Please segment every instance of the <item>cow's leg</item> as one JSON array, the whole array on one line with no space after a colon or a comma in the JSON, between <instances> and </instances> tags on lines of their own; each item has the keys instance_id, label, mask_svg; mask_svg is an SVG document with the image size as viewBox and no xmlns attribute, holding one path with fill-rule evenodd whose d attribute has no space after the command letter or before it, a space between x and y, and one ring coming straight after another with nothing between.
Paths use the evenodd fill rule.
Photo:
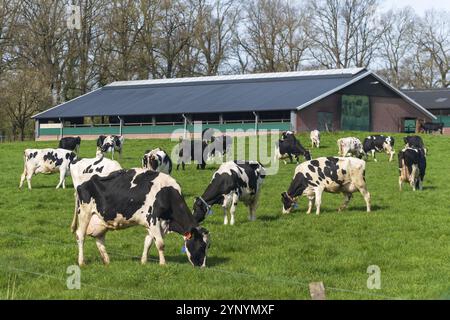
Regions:
<instances>
[{"instance_id":1,"label":"cow's leg","mask_svg":"<svg viewBox=\"0 0 450 320\"><path fill-rule=\"evenodd\" d=\"M350 201L352 197L352 193L344 193L344 201L342 205L338 208L339 213L340 212L345 209L347 208L348 204Z\"/></svg>"},{"instance_id":2,"label":"cow's leg","mask_svg":"<svg viewBox=\"0 0 450 320\"><path fill-rule=\"evenodd\" d=\"M321 202L322 192L323 194L323 189L319 187L315 189L315 199L316 211L316 215L319 215L320 213Z\"/></svg>"},{"instance_id":3,"label":"cow's leg","mask_svg":"<svg viewBox=\"0 0 450 320\"><path fill-rule=\"evenodd\" d=\"M150 233L146 235L144 242L144 246L143 253L141 258L141 262L142 264L146 264L148 260L148 252L152 244L154 239L152 235Z\"/></svg>"},{"instance_id":4,"label":"cow's leg","mask_svg":"<svg viewBox=\"0 0 450 320\"><path fill-rule=\"evenodd\" d=\"M238 196L236 193L233 193L233 195L231 197L230 217L230 225L234 225L235 221L235 213L239 197Z\"/></svg>"},{"instance_id":5,"label":"cow's leg","mask_svg":"<svg viewBox=\"0 0 450 320\"><path fill-rule=\"evenodd\" d=\"M403 181L402 176L399 176L399 191L402 191L402 185Z\"/></svg>"},{"instance_id":6,"label":"cow's leg","mask_svg":"<svg viewBox=\"0 0 450 320\"><path fill-rule=\"evenodd\" d=\"M364 181L354 181L354 183L359 192L361 193L366 203L366 207L368 213L369 212L371 211L371 205L370 201L371 199L370 194L367 189Z\"/></svg>"},{"instance_id":7,"label":"cow's leg","mask_svg":"<svg viewBox=\"0 0 450 320\"><path fill-rule=\"evenodd\" d=\"M161 265L165 265L166 263L164 253L164 249L165 247L164 242L162 236L158 235L159 236L155 237L155 243L158 250L159 256L159 264Z\"/></svg>"},{"instance_id":8,"label":"cow's leg","mask_svg":"<svg viewBox=\"0 0 450 320\"><path fill-rule=\"evenodd\" d=\"M227 207L225 206L221 207L223 208L224 218L224 225L227 225L228 223Z\"/></svg>"},{"instance_id":9,"label":"cow's leg","mask_svg":"<svg viewBox=\"0 0 450 320\"><path fill-rule=\"evenodd\" d=\"M96 244L104 264L107 265L110 263L110 260L106 250L105 243L105 238L106 232L95 237L96 241Z\"/></svg>"},{"instance_id":10,"label":"cow's leg","mask_svg":"<svg viewBox=\"0 0 450 320\"><path fill-rule=\"evenodd\" d=\"M312 196L308 196L308 207L307 214L310 214L312 210L314 198L315 198L313 194Z\"/></svg>"},{"instance_id":11,"label":"cow's leg","mask_svg":"<svg viewBox=\"0 0 450 320\"><path fill-rule=\"evenodd\" d=\"M113 147L111 152L112 156L112 160L114 160L114 149Z\"/></svg>"},{"instance_id":12,"label":"cow's leg","mask_svg":"<svg viewBox=\"0 0 450 320\"><path fill-rule=\"evenodd\" d=\"M80 207L80 212L78 216L78 226L76 232L76 237L78 245L79 252L78 253L78 263L80 266L84 265L84 253L83 251L84 241L89 223L93 213L92 210L92 205L90 204L81 204Z\"/></svg>"},{"instance_id":13,"label":"cow's leg","mask_svg":"<svg viewBox=\"0 0 450 320\"><path fill-rule=\"evenodd\" d=\"M63 185L64 190L65 188L65 184L64 184L66 173L65 169L61 168L60 169L60 179L58 185L57 184L56 189L60 188L61 185Z\"/></svg>"},{"instance_id":14,"label":"cow's leg","mask_svg":"<svg viewBox=\"0 0 450 320\"><path fill-rule=\"evenodd\" d=\"M20 188L22 188L26 177L27 177L27 170L26 166L24 166L24 170L21 176L19 187ZM31 186L29 182L28 184L28 188L31 189Z\"/></svg>"},{"instance_id":15,"label":"cow's leg","mask_svg":"<svg viewBox=\"0 0 450 320\"><path fill-rule=\"evenodd\" d=\"M256 219L256 210L258 206L258 196L255 196L255 197L251 203L250 202L249 209L249 220L251 221L255 221Z\"/></svg>"},{"instance_id":16,"label":"cow's leg","mask_svg":"<svg viewBox=\"0 0 450 320\"><path fill-rule=\"evenodd\" d=\"M377 162L376 156L376 152L373 148L371 151L372 157L375 162Z\"/></svg>"}]
</instances>

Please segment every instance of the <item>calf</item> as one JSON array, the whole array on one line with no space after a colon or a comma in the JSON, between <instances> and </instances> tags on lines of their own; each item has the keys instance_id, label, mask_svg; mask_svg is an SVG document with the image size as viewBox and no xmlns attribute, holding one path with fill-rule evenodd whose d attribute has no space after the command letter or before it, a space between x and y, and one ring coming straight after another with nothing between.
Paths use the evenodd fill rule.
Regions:
<instances>
[{"instance_id":1,"label":"calf","mask_svg":"<svg viewBox=\"0 0 450 320\"><path fill-rule=\"evenodd\" d=\"M284 159L289 158L292 164L292 156L294 155L298 164L299 160L299 155L303 155L306 160L310 160L311 156L310 152L303 147L300 142L296 139L294 134L290 131L282 133L282 138L276 142L275 146L274 159L275 161L283 159L285 164L287 163Z\"/></svg>"},{"instance_id":2,"label":"calf","mask_svg":"<svg viewBox=\"0 0 450 320\"><path fill-rule=\"evenodd\" d=\"M401 192L403 182L409 182L411 186L414 191L417 189L422 190L422 187L426 169L426 158L424 149L418 148L407 147L398 153L399 169L399 188Z\"/></svg>"},{"instance_id":3,"label":"calf","mask_svg":"<svg viewBox=\"0 0 450 320\"><path fill-rule=\"evenodd\" d=\"M361 142L358 138L354 137L346 137L337 140L338 149L338 153L340 157L345 157L349 155L354 155L359 158L361 158L364 154L363 146L362 146Z\"/></svg>"},{"instance_id":4,"label":"calf","mask_svg":"<svg viewBox=\"0 0 450 320\"><path fill-rule=\"evenodd\" d=\"M22 188L25 178L27 179L28 188L31 190L31 179L34 174L42 173L47 174L54 173L59 171L60 175L60 179L58 185L56 186L57 190L61 185L65 188L65 178L69 173L69 167L71 162L76 159L76 155L74 152L64 149L26 149L24 152L24 170L21 177L19 188Z\"/></svg>"},{"instance_id":5,"label":"calf","mask_svg":"<svg viewBox=\"0 0 450 320\"><path fill-rule=\"evenodd\" d=\"M165 173L170 174L172 170L172 162L170 158L166 152L159 148L151 150L147 150L144 155L142 161L142 167L151 170Z\"/></svg>"},{"instance_id":6,"label":"calf","mask_svg":"<svg viewBox=\"0 0 450 320\"><path fill-rule=\"evenodd\" d=\"M437 131L441 133L439 134L443 134L444 123L439 123L425 122L427 123L422 123L420 126L420 131L427 133L432 133Z\"/></svg>"},{"instance_id":7,"label":"calf","mask_svg":"<svg viewBox=\"0 0 450 320\"><path fill-rule=\"evenodd\" d=\"M185 170L185 163L192 161L197 161L197 169L202 168L200 169L205 169L206 165L205 156L205 150L208 145L206 141L200 140L180 139L179 148L177 163L177 171L179 168L180 164L182 164L182 169Z\"/></svg>"},{"instance_id":8,"label":"calf","mask_svg":"<svg viewBox=\"0 0 450 320\"><path fill-rule=\"evenodd\" d=\"M81 141L81 138L79 137L63 137L65 138L61 138L59 142L58 148L64 149L76 152L78 155Z\"/></svg>"},{"instance_id":9,"label":"calf","mask_svg":"<svg viewBox=\"0 0 450 320\"><path fill-rule=\"evenodd\" d=\"M124 137L123 136L111 135L105 136L101 135L97 140L97 146L102 153L104 153L108 152L112 153L112 159L114 159L114 152L116 151L118 152L120 157L121 157L123 146L124 141Z\"/></svg>"},{"instance_id":10,"label":"calf","mask_svg":"<svg viewBox=\"0 0 450 320\"><path fill-rule=\"evenodd\" d=\"M197 222L203 221L207 213L211 211L211 206L218 203L222 206L224 214L224 225L228 224L227 208L230 207L230 224L234 226L235 220L235 212L238 201L241 200L249 209L249 219L252 221L256 219L255 213L257 208L260 191L265 175L264 167L257 161L244 162L236 161L231 161L222 164L214 174L212 179L202 196L196 198L193 209L194 217Z\"/></svg>"},{"instance_id":11,"label":"calf","mask_svg":"<svg viewBox=\"0 0 450 320\"><path fill-rule=\"evenodd\" d=\"M338 210L340 211L346 208L354 192L359 191L363 196L366 203L367 212L370 212L370 193L367 191L365 177L365 161L360 159L340 157L321 157L298 165L288 191L282 193L283 213L289 213L296 203L297 196L305 195L309 200L309 205L307 215L311 213L314 198L316 207L316 215L320 214L321 199L323 191L333 193L344 193L344 202Z\"/></svg>"},{"instance_id":12,"label":"calf","mask_svg":"<svg viewBox=\"0 0 450 320\"><path fill-rule=\"evenodd\" d=\"M313 130L312 132L311 130L310 136L312 148L316 147L319 148L320 148L320 131L318 130Z\"/></svg>"},{"instance_id":13,"label":"calf","mask_svg":"<svg viewBox=\"0 0 450 320\"><path fill-rule=\"evenodd\" d=\"M422 139L420 136L414 135L416 136L407 136L403 138L406 147L409 147L419 149L423 149L425 153L426 156L427 154L427 149L424 144Z\"/></svg>"},{"instance_id":14,"label":"calf","mask_svg":"<svg viewBox=\"0 0 450 320\"><path fill-rule=\"evenodd\" d=\"M395 153L394 148L394 138L390 136L378 135L373 135L366 138L363 143L363 150L366 155L368 155L370 151L375 162L377 161L375 156L375 152L382 152L383 150L390 155L389 162L391 162Z\"/></svg>"},{"instance_id":15,"label":"calf","mask_svg":"<svg viewBox=\"0 0 450 320\"><path fill-rule=\"evenodd\" d=\"M72 225L72 231L76 233L79 252L78 259L79 266L84 264L84 255L83 251L85 235L89 235L95 238L98 249L104 263L108 264L110 260L105 247L105 234L110 230L117 230L137 225L142 225L147 229L141 263L146 264L148 251L154 240L159 253L159 261L161 265L165 264L163 237L171 231L181 234L184 238L186 251L189 261L195 266L206 266L206 254L209 243L208 231L200 227L190 212L181 193L180 187L172 177L163 173L143 169L117 170L106 177L94 176L89 180L78 186L77 193L80 204Z\"/></svg>"}]
</instances>

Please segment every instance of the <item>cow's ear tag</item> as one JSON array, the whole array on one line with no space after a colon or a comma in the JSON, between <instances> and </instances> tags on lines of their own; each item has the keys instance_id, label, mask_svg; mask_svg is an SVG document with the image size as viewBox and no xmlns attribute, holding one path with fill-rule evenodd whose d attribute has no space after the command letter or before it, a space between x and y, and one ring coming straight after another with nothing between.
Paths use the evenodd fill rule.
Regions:
<instances>
[{"instance_id":1,"label":"cow's ear tag","mask_svg":"<svg viewBox=\"0 0 450 320\"><path fill-rule=\"evenodd\" d=\"M207 214L208 215L212 215L214 213L212 209L210 208L209 207Z\"/></svg>"},{"instance_id":2,"label":"cow's ear tag","mask_svg":"<svg viewBox=\"0 0 450 320\"><path fill-rule=\"evenodd\" d=\"M192 237L192 236L191 232L186 232L184 235L184 239L186 240L190 240Z\"/></svg>"},{"instance_id":3,"label":"cow's ear tag","mask_svg":"<svg viewBox=\"0 0 450 320\"><path fill-rule=\"evenodd\" d=\"M186 253L186 248L184 244L181 249L181 253Z\"/></svg>"},{"instance_id":4,"label":"cow's ear tag","mask_svg":"<svg viewBox=\"0 0 450 320\"><path fill-rule=\"evenodd\" d=\"M299 207L297 203L296 202L293 204L293 208L296 209Z\"/></svg>"}]
</instances>

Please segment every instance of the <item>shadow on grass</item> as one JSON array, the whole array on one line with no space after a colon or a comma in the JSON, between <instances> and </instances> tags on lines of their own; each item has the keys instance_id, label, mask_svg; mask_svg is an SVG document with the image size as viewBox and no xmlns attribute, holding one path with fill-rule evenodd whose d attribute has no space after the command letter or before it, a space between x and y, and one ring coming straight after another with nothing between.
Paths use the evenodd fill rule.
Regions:
<instances>
[{"instance_id":1,"label":"shadow on grass","mask_svg":"<svg viewBox=\"0 0 450 320\"><path fill-rule=\"evenodd\" d=\"M173 263L182 264L187 264L191 265L188 259L186 254L181 254L177 255L165 255L166 263L169 264ZM207 267L217 266L229 262L229 258L213 256L207 256L206 263ZM153 255L149 257L148 264L152 263L157 264L159 263L159 258ZM127 259L135 262L140 264L140 257L132 257ZM127 260L126 257L120 257L118 260L123 261Z\"/></svg>"}]
</instances>

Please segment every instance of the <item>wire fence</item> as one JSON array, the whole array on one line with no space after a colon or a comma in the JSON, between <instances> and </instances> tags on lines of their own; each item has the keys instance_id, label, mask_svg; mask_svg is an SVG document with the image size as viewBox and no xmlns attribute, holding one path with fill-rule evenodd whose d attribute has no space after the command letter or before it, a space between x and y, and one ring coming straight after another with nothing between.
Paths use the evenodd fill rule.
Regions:
<instances>
[{"instance_id":1,"label":"wire fence","mask_svg":"<svg viewBox=\"0 0 450 320\"><path fill-rule=\"evenodd\" d=\"M207 272L226 274L233 277L241 277L249 279L254 279L262 282L275 283L282 283L298 287L299 286L306 288L313 281L304 281L278 276L265 277L261 275L243 272L239 272L216 267L203 269ZM392 300L405 300L405 297L394 297L376 293L374 292L360 291L330 286L324 287L328 291L340 292L352 294L354 298L362 297ZM33 242L42 242L47 244L65 246L76 247L76 242L71 242L57 241L24 235L17 233L0 232L0 236L5 237L13 237L22 239ZM47 273L41 273L33 270L29 270L0 264L0 266L3 272L9 271L8 272L28 274L37 276L41 276L60 281L64 283L67 281L64 277L60 277ZM138 298L150 300L155 298L150 297L125 290L120 290L116 288L106 288L87 283L83 281L83 286L97 289L111 293L119 296L128 297L132 296ZM113 250L107 250L112 256L116 255L138 260L140 257ZM175 262L171 262L171 264L175 264L183 267L185 264ZM150 258L147 260L159 262L159 259Z\"/></svg>"}]
</instances>

